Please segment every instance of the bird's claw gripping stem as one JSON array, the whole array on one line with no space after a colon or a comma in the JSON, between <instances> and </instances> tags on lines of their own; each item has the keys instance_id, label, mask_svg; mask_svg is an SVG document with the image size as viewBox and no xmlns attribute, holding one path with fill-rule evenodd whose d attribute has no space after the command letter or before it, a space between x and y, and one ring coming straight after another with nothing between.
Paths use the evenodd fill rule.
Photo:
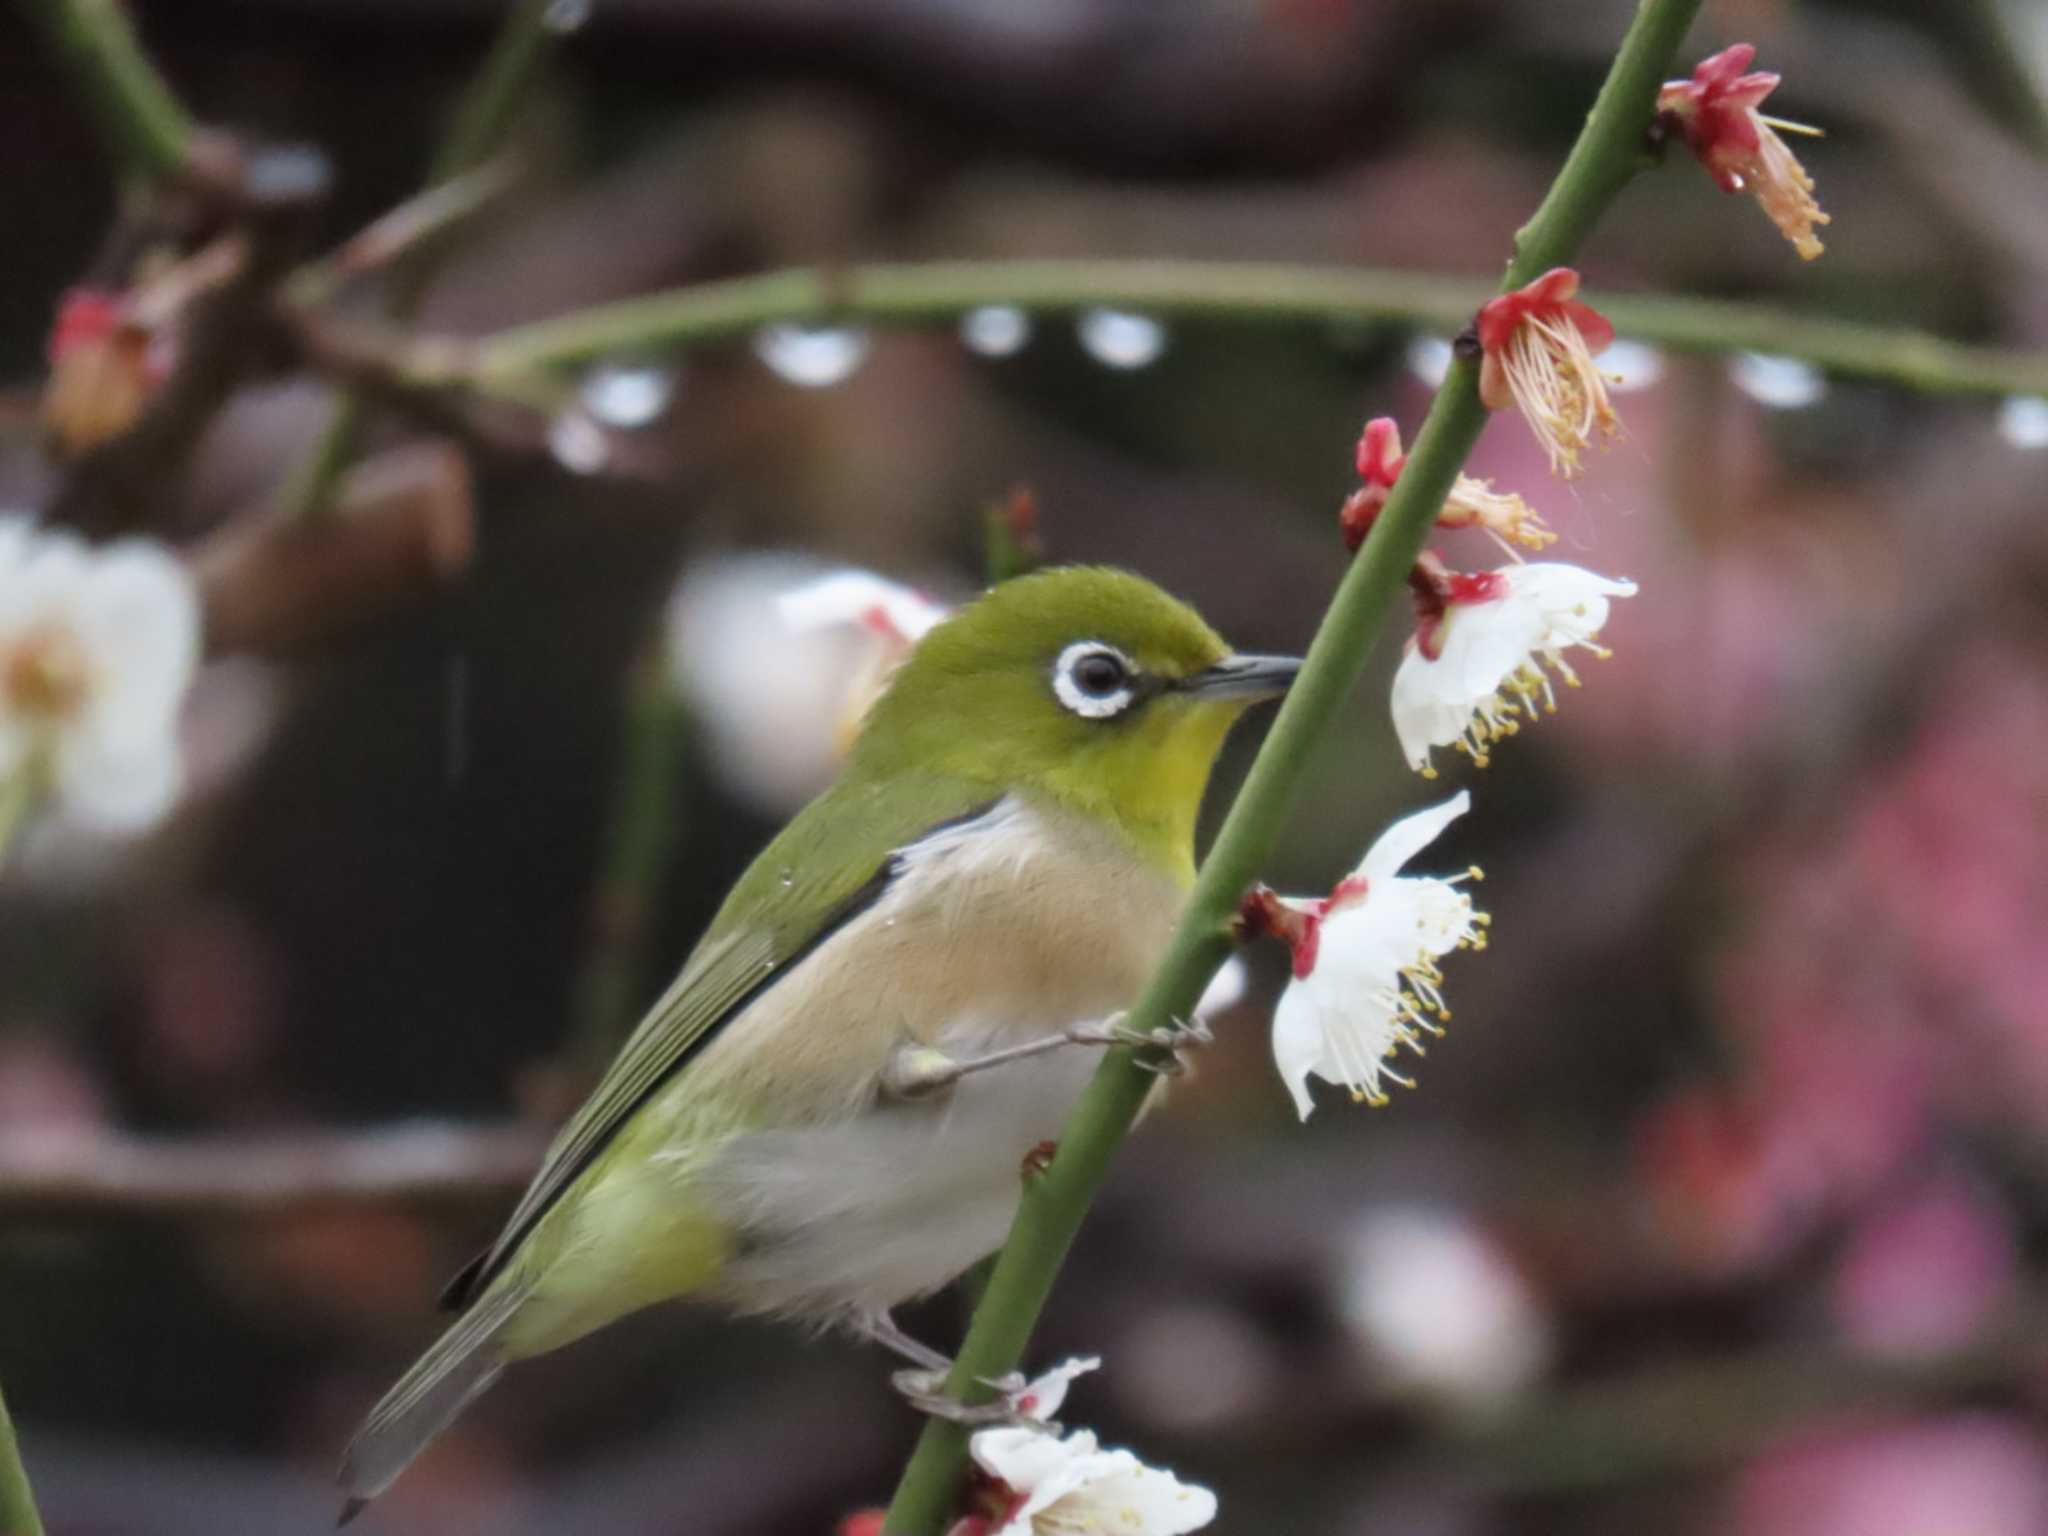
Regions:
<instances>
[{"instance_id":1,"label":"bird's claw gripping stem","mask_svg":"<svg viewBox=\"0 0 2048 1536\"><path fill-rule=\"evenodd\" d=\"M1189 1069L1182 1053L1185 1048L1213 1044L1214 1034L1202 1020L1180 1021L1148 1031L1133 1030L1124 1024L1125 1014L1118 1013L1099 1025L1075 1027L1066 1032L1066 1037L1076 1043L1131 1047L1140 1051L1133 1061L1140 1069L1166 1077L1178 1077Z\"/></svg>"},{"instance_id":2,"label":"bird's claw gripping stem","mask_svg":"<svg viewBox=\"0 0 2048 1536\"><path fill-rule=\"evenodd\" d=\"M1043 1055L1068 1045L1129 1046L1148 1053L1165 1052L1163 1059L1151 1054L1139 1055L1138 1066L1164 1076L1178 1076L1187 1069L1179 1054L1183 1047L1211 1044L1214 1034L1199 1020L1177 1023L1146 1032L1127 1029L1120 1012L1099 1024L1075 1025L1057 1033L992 1051L980 1056L959 1058L931 1046L905 1043L892 1054L882 1071L881 1088L888 1097L909 1100L930 1097L974 1073Z\"/></svg>"},{"instance_id":3,"label":"bird's claw gripping stem","mask_svg":"<svg viewBox=\"0 0 2048 1536\"><path fill-rule=\"evenodd\" d=\"M910 1367L891 1374L891 1385L914 1408L927 1415L970 1427L1026 1427L1057 1434L1061 1426L1021 1411L1017 1400L1028 1384L1022 1374L1014 1371L999 1378L977 1378L998 1394L992 1401L980 1404L966 1404L946 1390L947 1372Z\"/></svg>"}]
</instances>

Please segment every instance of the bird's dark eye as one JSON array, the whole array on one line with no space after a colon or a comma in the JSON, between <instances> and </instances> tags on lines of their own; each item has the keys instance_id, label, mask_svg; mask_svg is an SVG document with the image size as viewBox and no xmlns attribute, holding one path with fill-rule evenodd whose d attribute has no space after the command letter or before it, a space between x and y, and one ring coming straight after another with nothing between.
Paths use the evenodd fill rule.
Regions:
<instances>
[{"instance_id":1,"label":"bird's dark eye","mask_svg":"<svg viewBox=\"0 0 2048 1536\"><path fill-rule=\"evenodd\" d=\"M1071 674L1078 686L1085 692L1099 697L1114 693L1128 679L1125 667L1119 658L1106 652L1099 651L1082 656L1073 668Z\"/></svg>"},{"instance_id":2,"label":"bird's dark eye","mask_svg":"<svg viewBox=\"0 0 2048 1536\"><path fill-rule=\"evenodd\" d=\"M1054 664L1051 679L1056 697L1067 710L1084 718L1103 719L1119 714L1137 698L1136 669L1126 656L1102 641L1078 641L1066 647Z\"/></svg>"}]
</instances>

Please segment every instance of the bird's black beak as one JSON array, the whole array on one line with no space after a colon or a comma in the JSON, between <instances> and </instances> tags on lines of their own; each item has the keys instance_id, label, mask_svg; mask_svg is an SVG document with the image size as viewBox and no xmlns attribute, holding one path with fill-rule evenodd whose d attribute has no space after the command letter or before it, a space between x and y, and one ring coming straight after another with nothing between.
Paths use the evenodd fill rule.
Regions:
<instances>
[{"instance_id":1,"label":"bird's black beak","mask_svg":"<svg viewBox=\"0 0 2048 1536\"><path fill-rule=\"evenodd\" d=\"M1180 690L1206 698L1241 698L1254 700L1275 697L1286 692L1301 668L1301 660L1292 656L1236 655L1187 678L1179 684Z\"/></svg>"}]
</instances>

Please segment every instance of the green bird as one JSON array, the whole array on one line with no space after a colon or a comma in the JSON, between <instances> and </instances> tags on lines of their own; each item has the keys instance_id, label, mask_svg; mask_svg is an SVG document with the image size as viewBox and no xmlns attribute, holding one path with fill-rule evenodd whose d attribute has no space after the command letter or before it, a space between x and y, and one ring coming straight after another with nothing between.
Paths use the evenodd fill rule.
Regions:
<instances>
[{"instance_id":1,"label":"green bird","mask_svg":"<svg viewBox=\"0 0 2048 1536\"><path fill-rule=\"evenodd\" d=\"M1237 655L1191 609L1139 577L1106 568L1057 568L1000 584L928 633L869 712L839 779L794 818L740 879L676 978L631 1035L586 1104L562 1129L494 1245L455 1278L443 1300L462 1315L375 1407L349 1447L340 1475L350 1519L512 1362L555 1349L634 1310L682 1296L856 1331L932 1372L949 1362L896 1329L890 1309L943 1286L1000 1245L1017 1210L1024 1154L1058 1134L1096 1062L1084 1045L1117 1037L1105 1023L1136 996L1164 950L1194 877L1194 825L1214 761L1232 724L1250 703L1282 693L1300 666L1294 658Z\"/></svg>"}]
</instances>

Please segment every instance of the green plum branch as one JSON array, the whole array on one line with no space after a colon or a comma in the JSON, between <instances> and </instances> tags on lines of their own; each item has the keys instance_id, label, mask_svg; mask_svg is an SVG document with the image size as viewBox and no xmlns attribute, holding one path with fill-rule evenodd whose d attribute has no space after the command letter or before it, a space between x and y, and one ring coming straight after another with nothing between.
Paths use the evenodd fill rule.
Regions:
<instances>
[{"instance_id":1,"label":"green plum branch","mask_svg":"<svg viewBox=\"0 0 2048 1536\"><path fill-rule=\"evenodd\" d=\"M43 1529L27 1476L21 1461L13 1425L4 1400L0 1398L0 1531L7 1536L42 1536Z\"/></svg>"},{"instance_id":2,"label":"green plum branch","mask_svg":"<svg viewBox=\"0 0 2048 1536\"><path fill-rule=\"evenodd\" d=\"M904 327L944 324L979 306L1010 305L1038 314L1067 313L1094 306L1124 307L1165 317L1266 324L1394 323L1451 332L1465 325L1492 289L1474 280L1413 272L1270 263L1103 259L871 264L832 271L795 269L706 284L606 304L506 330L472 344L428 345L399 369L408 384L470 386L482 392L531 399L545 374L622 356L672 353L729 341L773 322L857 322ZM1710 299L1589 292L1583 295L1627 336L1685 353L1764 352L1801 357L1838 376L1871 379L1933 393L2048 394L2048 353L1965 344L1906 328L1828 319L1769 306Z\"/></svg>"},{"instance_id":3,"label":"green plum branch","mask_svg":"<svg viewBox=\"0 0 2048 1536\"><path fill-rule=\"evenodd\" d=\"M185 170L195 130L179 102L140 49L120 0L27 0L25 10L46 36L53 53L72 76L95 115L100 131L124 170L152 179L168 179Z\"/></svg>"},{"instance_id":4,"label":"green plum branch","mask_svg":"<svg viewBox=\"0 0 2048 1536\"><path fill-rule=\"evenodd\" d=\"M458 108L451 128L432 164L428 178L429 191L479 170L497 152L560 30L549 20L553 0L518 0ZM285 484L281 505L290 519L313 519L322 516L332 504L348 466L356 456L371 413L364 395L351 391L337 404L320 436ZM432 251L422 251L391 277L386 310L397 320L410 319L432 278L435 263Z\"/></svg>"},{"instance_id":5,"label":"green plum branch","mask_svg":"<svg viewBox=\"0 0 2048 1536\"><path fill-rule=\"evenodd\" d=\"M1141 1034L1190 1015L1201 991L1227 956L1237 904L1274 842L1309 769L1312 751L1346 701L1367 654L1487 417L1477 393L1477 363L1463 356L1453 362L1389 501L1342 582L1289 695L1209 853L1169 952L1130 1014L1128 1025ZM986 1382L1015 1368L1086 1211L1155 1082L1137 1050L1112 1048L1065 1128L1051 1166L1024 1186L1019 1212L956 1361L947 1389L970 1403L988 1397ZM1642 0L1586 124L1543 204L1517 234L1502 292L1565 263L1633 173L1652 117L1653 99L1702 0ZM884 1523L891 1536L936 1536L949 1510L964 1466L969 1433L960 1425L935 1418L926 1424Z\"/></svg>"}]
</instances>

